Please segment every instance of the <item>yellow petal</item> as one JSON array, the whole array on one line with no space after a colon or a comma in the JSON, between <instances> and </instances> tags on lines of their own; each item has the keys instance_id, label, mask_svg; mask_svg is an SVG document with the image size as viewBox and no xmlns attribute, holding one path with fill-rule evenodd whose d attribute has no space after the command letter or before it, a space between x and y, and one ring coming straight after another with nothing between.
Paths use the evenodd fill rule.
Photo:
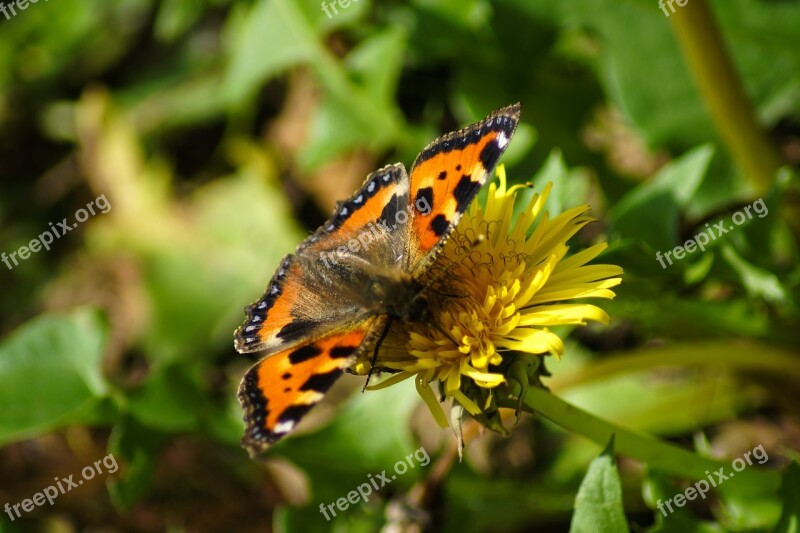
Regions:
<instances>
[{"instance_id":1,"label":"yellow petal","mask_svg":"<svg viewBox=\"0 0 800 533\"><path fill-rule=\"evenodd\" d=\"M382 389L387 387L401 382L407 379L416 375L415 373L407 372L400 372L376 384L368 386L366 390L377 390Z\"/></svg>"},{"instance_id":2,"label":"yellow petal","mask_svg":"<svg viewBox=\"0 0 800 533\"><path fill-rule=\"evenodd\" d=\"M460 391L454 391L453 398L468 411L471 415L479 415L481 412L480 408L471 400Z\"/></svg>"},{"instance_id":3,"label":"yellow petal","mask_svg":"<svg viewBox=\"0 0 800 533\"><path fill-rule=\"evenodd\" d=\"M564 350L563 342L557 335L545 330L518 328L505 340L497 343L500 345L515 350L536 354L552 353L559 354L563 354Z\"/></svg>"},{"instance_id":4,"label":"yellow petal","mask_svg":"<svg viewBox=\"0 0 800 533\"><path fill-rule=\"evenodd\" d=\"M604 324L608 324L609 320L607 313L598 307L590 304L556 304L550 305L536 306L521 312L521 318L519 324L522 326L552 326L566 324L585 324L585 320L593 320Z\"/></svg>"},{"instance_id":5,"label":"yellow petal","mask_svg":"<svg viewBox=\"0 0 800 533\"><path fill-rule=\"evenodd\" d=\"M437 400L427 380L426 381L421 374L417 376L416 383L416 387L419 394L428 407L435 420L441 428L445 428L449 426L447 418L441 406Z\"/></svg>"}]
</instances>

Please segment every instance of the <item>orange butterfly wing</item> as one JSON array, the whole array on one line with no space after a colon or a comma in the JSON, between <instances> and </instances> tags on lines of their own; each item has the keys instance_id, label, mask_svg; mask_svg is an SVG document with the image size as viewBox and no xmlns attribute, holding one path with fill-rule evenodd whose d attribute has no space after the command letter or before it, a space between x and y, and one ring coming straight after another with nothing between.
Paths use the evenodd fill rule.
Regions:
<instances>
[{"instance_id":1,"label":"orange butterfly wing","mask_svg":"<svg viewBox=\"0 0 800 533\"><path fill-rule=\"evenodd\" d=\"M520 104L515 104L494 112L482 121L439 138L423 150L417 158L410 172L410 196L414 210L413 233L417 263L413 270L417 272L428 265L439 243L444 241L457 224L460 218L493 171L515 132L520 113Z\"/></svg>"},{"instance_id":2,"label":"orange butterfly wing","mask_svg":"<svg viewBox=\"0 0 800 533\"><path fill-rule=\"evenodd\" d=\"M292 430L307 412L322 399L325 393L345 370L352 364L370 331L370 324L365 324L353 331L338 333L279 352L258 362L246 373L239 387L239 398L244 410L246 429L242 442L252 456L258 454Z\"/></svg>"},{"instance_id":3,"label":"orange butterfly wing","mask_svg":"<svg viewBox=\"0 0 800 533\"><path fill-rule=\"evenodd\" d=\"M403 258L408 239L405 228L389 229L397 212L408 210L408 177L402 164L386 166L370 174L362 186L349 200L339 203L332 217L312 235L300 244L295 253L284 258L261 299L247 307L245 322L234 333L234 346L240 353L261 351L268 355L288 348L298 343L316 339L330 332L353 328L372 314L358 298L364 291L368 276L367 271L355 270L353 264L364 263L363 250L351 252L352 247L367 242L371 267L380 270L399 269L398 257ZM354 256L359 261L348 264L346 260Z\"/></svg>"}]
</instances>

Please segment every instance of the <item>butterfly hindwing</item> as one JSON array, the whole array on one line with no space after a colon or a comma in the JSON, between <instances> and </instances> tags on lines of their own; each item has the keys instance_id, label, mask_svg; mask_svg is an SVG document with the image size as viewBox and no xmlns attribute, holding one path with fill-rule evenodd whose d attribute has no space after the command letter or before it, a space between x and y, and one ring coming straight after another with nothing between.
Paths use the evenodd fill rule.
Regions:
<instances>
[{"instance_id":1,"label":"butterfly hindwing","mask_svg":"<svg viewBox=\"0 0 800 533\"><path fill-rule=\"evenodd\" d=\"M252 455L259 453L293 429L311 408L321 400L325 393L345 370L352 364L370 330L370 324L366 323L351 331L332 334L312 342L300 344L263 359L252 367L245 375L239 387L239 400L243 407L246 429L242 443Z\"/></svg>"},{"instance_id":2,"label":"butterfly hindwing","mask_svg":"<svg viewBox=\"0 0 800 533\"><path fill-rule=\"evenodd\" d=\"M480 122L441 137L432 143L419 154L410 172L410 197L415 213L412 230L416 247L415 253L418 265L426 265L425 257L441 243L456 226L461 216L475 197L497 164L500 157L507 147L519 121L520 105L516 104L496 111ZM416 205L429 205L433 208L426 212L421 212Z\"/></svg>"}]
</instances>

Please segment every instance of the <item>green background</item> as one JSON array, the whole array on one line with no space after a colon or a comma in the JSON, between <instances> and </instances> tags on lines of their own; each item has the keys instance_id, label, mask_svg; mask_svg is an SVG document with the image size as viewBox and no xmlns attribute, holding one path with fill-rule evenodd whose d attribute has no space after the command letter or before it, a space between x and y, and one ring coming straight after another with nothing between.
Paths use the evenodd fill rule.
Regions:
<instances>
[{"instance_id":1,"label":"green background","mask_svg":"<svg viewBox=\"0 0 800 533\"><path fill-rule=\"evenodd\" d=\"M797 168L800 153L800 3L776 0L709 1L710 20L701 18L705 0L692 0L667 18L656 0L468 0L354 1L329 18L317 0L51 0L0 18L0 251L9 254L104 194L111 206L11 269L0 263L0 503L17 503L112 452L120 467L13 521L0 513L0 531L220 531L368 531L415 522L436 531L720 531L799 530L800 475L794 461L800 448L800 359ZM231 333L243 320L243 307L259 297L277 264L373 169L396 160L408 165L430 140L519 100L523 119L504 160L512 182L555 183L550 212L589 202L597 220L574 238L573 251L605 239L611 246L597 261L621 265L626 273L614 301L598 302L612 317L609 327L560 328L568 346L562 361L547 361L553 395L592 414L592 421L524 416L507 439L486 431L469 442L461 462L455 454L453 433L437 427L410 384L361 395L362 378L343 378L302 430L255 462L238 446L243 427L235 387L254 359L234 352ZM762 444L770 460L666 517L655 506L701 479L705 457L729 462ZM432 463L409 470L368 502L354 505L329 522L318 511L424 445ZM665 269L654 259L721 220L730 227L732 215L761 197L769 210ZM636 434L649 434L692 453L686 462L645 457L630 440L591 431L599 419ZM727 77L712 70L720 61L733 67ZM736 88L746 99L725 108ZM717 34L725 46L720 52L707 40Z\"/></svg>"}]
</instances>

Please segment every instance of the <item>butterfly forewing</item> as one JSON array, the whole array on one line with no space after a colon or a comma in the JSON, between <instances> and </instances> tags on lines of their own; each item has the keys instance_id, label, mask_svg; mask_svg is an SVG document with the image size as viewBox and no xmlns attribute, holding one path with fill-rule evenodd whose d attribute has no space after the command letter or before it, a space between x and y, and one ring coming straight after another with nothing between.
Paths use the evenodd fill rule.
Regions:
<instances>
[{"instance_id":1,"label":"butterfly forewing","mask_svg":"<svg viewBox=\"0 0 800 533\"><path fill-rule=\"evenodd\" d=\"M285 257L262 297L247 308L245 322L235 333L235 347L240 352L264 351L265 356L290 347L302 341L314 340L330 332L352 327L374 314L374 310L364 306L362 300L352 295L362 295L370 276L401 269L406 252L408 224L399 224L398 220L411 218L408 203L408 176L402 164L385 167L369 175L360 189L347 201L339 203L332 217L311 236L299 245L295 253Z\"/></svg>"},{"instance_id":2,"label":"butterfly forewing","mask_svg":"<svg viewBox=\"0 0 800 533\"><path fill-rule=\"evenodd\" d=\"M417 264L411 265L411 271L415 273L429 264L439 244L445 240L496 166L500 157L507 147L519 121L519 103L494 112L482 121L437 139L419 154L410 172L410 195L415 214L412 230L414 248L412 252ZM431 205L432 209L424 213L415 207L421 204Z\"/></svg>"}]
</instances>

